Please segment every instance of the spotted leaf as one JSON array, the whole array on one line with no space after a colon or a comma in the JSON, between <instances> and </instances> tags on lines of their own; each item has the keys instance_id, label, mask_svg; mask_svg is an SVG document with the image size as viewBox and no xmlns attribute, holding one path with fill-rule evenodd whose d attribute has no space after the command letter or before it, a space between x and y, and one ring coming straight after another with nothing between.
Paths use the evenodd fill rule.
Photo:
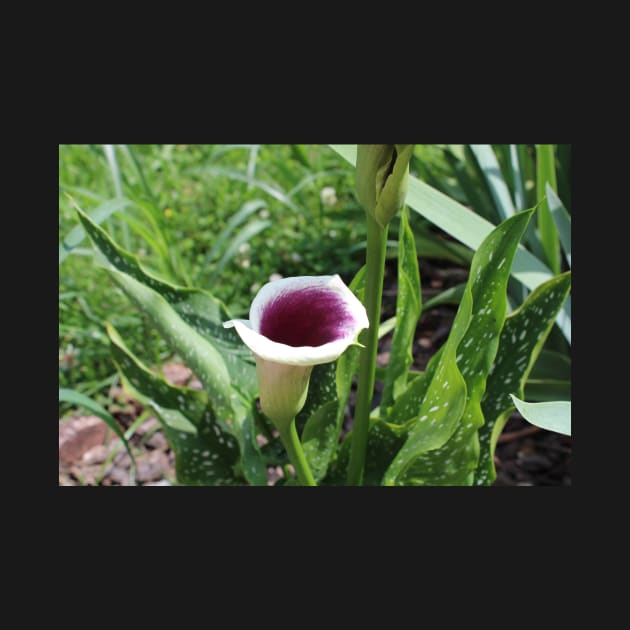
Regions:
<instances>
[{"instance_id":1,"label":"spotted leaf","mask_svg":"<svg viewBox=\"0 0 630 630\"><path fill-rule=\"evenodd\" d=\"M534 290L520 307L508 316L501 334L498 350L482 402L485 424L479 429L480 457L474 480L475 485L490 485L496 477L494 465L494 453L497 440L514 408L510 393L523 399L523 388L553 325L554 320L568 296L571 284L571 273L567 272L549 280Z\"/></svg>"},{"instance_id":2,"label":"spotted leaf","mask_svg":"<svg viewBox=\"0 0 630 630\"><path fill-rule=\"evenodd\" d=\"M506 288L511 266L517 247L533 211L529 210L517 214L504 221L489 234L474 255L467 284L448 339L439 360L432 369L433 373L422 398L416 401L415 419L406 442L389 467L383 479L385 485L442 485L471 484L478 457L477 431L484 423L480 403L496 351L507 308ZM406 416L412 409L411 401L408 396L395 404L391 416L397 420L396 424L410 421ZM410 387L420 387L413 380Z\"/></svg>"}]
</instances>

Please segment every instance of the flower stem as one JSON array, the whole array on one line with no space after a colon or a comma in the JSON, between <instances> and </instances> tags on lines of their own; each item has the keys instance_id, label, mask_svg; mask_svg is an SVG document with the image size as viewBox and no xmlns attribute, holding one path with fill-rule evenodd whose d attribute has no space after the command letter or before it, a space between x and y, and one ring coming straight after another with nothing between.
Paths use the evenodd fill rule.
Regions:
<instances>
[{"instance_id":1,"label":"flower stem","mask_svg":"<svg viewBox=\"0 0 630 630\"><path fill-rule=\"evenodd\" d=\"M293 419L288 427L284 430L280 432L280 438L287 452L289 459L293 465L299 479L303 485L312 486L317 486L307 461L300 441L297 432L295 424L295 419Z\"/></svg>"},{"instance_id":2,"label":"flower stem","mask_svg":"<svg viewBox=\"0 0 630 630\"><path fill-rule=\"evenodd\" d=\"M382 297L388 226L382 228L370 214L367 214L367 244L365 304L370 325L366 335L366 342L361 354L355 412L353 424L351 451L347 480L348 485L361 485L363 478L369 426L369 418L373 396L380 315Z\"/></svg>"}]
</instances>

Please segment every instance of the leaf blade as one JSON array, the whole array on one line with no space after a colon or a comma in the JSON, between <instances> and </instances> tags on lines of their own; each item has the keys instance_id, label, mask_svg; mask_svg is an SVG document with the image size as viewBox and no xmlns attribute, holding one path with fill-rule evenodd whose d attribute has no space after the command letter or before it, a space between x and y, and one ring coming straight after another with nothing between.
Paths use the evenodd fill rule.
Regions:
<instances>
[{"instance_id":1,"label":"leaf blade","mask_svg":"<svg viewBox=\"0 0 630 630\"><path fill-rule=\"evenodd\" d=\"M552 431L566 435L571 436L571 401L563 401L539 402L536 403L526 402L511 394L511 398L516 408L523 417L532 424L546 430Z\"/></svg>"}]
</instances>

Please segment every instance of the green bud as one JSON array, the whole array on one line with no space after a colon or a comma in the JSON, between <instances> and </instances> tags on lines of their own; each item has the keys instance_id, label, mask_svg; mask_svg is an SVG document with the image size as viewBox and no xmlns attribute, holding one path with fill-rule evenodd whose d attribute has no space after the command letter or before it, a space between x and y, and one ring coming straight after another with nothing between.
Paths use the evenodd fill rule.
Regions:
<instances>
[{"instance_id":1,"label":"green bud","mask_svg":"<svg viewBox=\"0 0 630 630\"><path fill-rule=\"evenodd\" d=\"M357 193L359 200L366 210L377 222L381 227L385 227L402 207L404 203L407 191L409 168L409 162L413 152L414 144L405 144L383 145L357 145L356 178Z\"/></svg>"}]
</instances>

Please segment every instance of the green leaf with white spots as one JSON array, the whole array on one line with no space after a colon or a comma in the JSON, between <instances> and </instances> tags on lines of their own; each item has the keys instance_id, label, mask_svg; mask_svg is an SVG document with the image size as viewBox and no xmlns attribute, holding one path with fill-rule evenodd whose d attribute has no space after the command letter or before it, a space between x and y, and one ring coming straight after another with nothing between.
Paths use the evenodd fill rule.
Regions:
<instances>
[{"instance_id":1,"label":"green leaf with white spots","mask_svg":"<svg viewBox=\"0 0 630 630\"><path fill-rule=\"evenodd\" d=\"M379 486L386 470L407 439L410 423L403 425L395 425L376 418L370 418L363 482L363 486ZM345 485L353 435L351 431L347 436L338 451L337 457L333 462L322 485Z\"/></svg>"},{"instance_id":2,"label":"green leaf with white spots","mask_svg":"<svg viewBox=\"0 0 630 630\"><path fill-rule=\"evenodd\" d=\"M543 429L560 433L571 436L571 402L563 401L558 401L535 403L523 401L511 394L512 401L519 412L530 423Z\"/></svg>"},{"instance_id":3,"label":"green leaf with white spots","mask_svg":"<svg viewBox=\"0 0 630 630\"><path fill-rule=\"evenodd\" d=\"M417 399L404 395L395 403L389 416L390 424L404 424L413 419L413 424L405 443L389 466L383 478L383 485L395 485L412 462L424 452L437 448L446 442L455 429L464 409L466 400L466 384L458 368L456 358L457 349L470 322L472 307L472 297L470 291L466 291L463 296L448 339L445 344L439 360L435 364L433 375L428 383L420 383L423 398ZM418 380L413 380L410 385L411 391L416 391Z\"/></svg>"},{"instance_id":4,"label":"green leaf with white spots","mask_svg":"<svg viewBox=\"0 0 630 630\"><path fill-rule=\"evenodd\" d=\"M303 426L301 440L306 457L316 481L320 480L324 475L338 439L338 435L336 431L336 423L338 404L336 384L337 361L325 364L314 366L309 383L309 389L306 404L295 420L299 430Z\"/></svg>"},{"instance_id":5,"label":"green leaf with white spots","mask_svg":"<svg viewBox=\"0 0 630 630\"><path fill-rule=\"evenodd\" d=\"M242 473L251 485L260 486L267 486L267 471L266 464L257 442L256 437L256 430L254 418L255 411L255 402L253 402L249 413L245 416L240 424L240 430L237 434L241 451L241 461Z\"/></svg>"},{"instance_id":6,"label":"green leaf with white spots","mask_svg":"<svg viewBox=\"0 0 630 630\"><path fill-rule=\"evenodd\" d=\"M494 465L494 453L497 440L514 408L510 393L523 399L523 388L553 325L554 320L568 295L571 284L571 273L567 272L551 279L532 292L521 306L507 317L501 334L498 350L482 402L485 424L479 431L480 457L474 481L475 485L490 485L496 477Z\"/></svg>"},{"instance_id":7,"label":"green leaf with white spots","mask_svg":"<svg viewBox=\"0 0 630 630\"><path fill-rule=\"evenodd\" d=\"M237 478L234 469L239 461L239 451L238 442L229 429L219 422L208 404L207 392L172 385L148 369L126 346L115 329L108 323L107 330L111 343L112 357L127 389L154 412L161 424L168 440L175 453L177 479L179 483L197 485L242 485L243 481Z\"/></svg>"},{"instance_id":8,"label":"green leaf with white spots","mask_svg":"<svg viewBox=\"0 0 630 630\"><path fill-rule=\"evenodd\" d=\"M410 419L408 415L413 409L414 422L406 442L389 467L383 479L384 485L443 485L471 484L479 453L477 431L484 421L480 403L485 389L486 380L494 359L507 308L507 284L516 249L534 210L528 210L514 215L495 228L480 246L473 258L469 278L447 342L439 360L426 370L430 381L422 397L414 401L407 393L393 406L391 417L399 424ZM409 387L413 390L425 385L412 381Z\"/></svg>"},{"instance_id":9,"label":"green leaf with white spots","mask_svg":"<svg viewBox=\"0 0 630 630\"><path fill-rule=\"evenodd\" d=\"M302 434L301 440L305 455L315 480L319 481L325 476L332 453L338 437L336 429L336 423L338 403L336 399L326 403L317 409L310 417Z\"/></svg>"},{"instance_id":10,"label":"green leaf with white spots","mask_svg":"<svg viewBox=\"0 0 630 630\"><path fill-rule=\"evenodd\" d=\"M136 256L119 247L102 228L98 226L79 208L74 205L80 220L102 257L102 264L106 269L121 272L160 295L186 324L205 340L204 346L211 345L218 357L217 366L219 370L225 365L229 373L229 379L238 386L238 390L248 403L257 395L257 381L255 367L249 351L242 343L234 329L223 329L222 322L232 319L225 305L210 294L202 290L175 286L156 277L143 269Z\"/></svg>"},{"instance_id":11,"label":"green leaf with white spots","mask_svg":"<svg viewBox=\"0 0 630 630\"><path fill-rule=\"evenodd\" d=\"M233 418L233 407L239 403L230 386L230 375L220 353L198 333L185 323L162 296L127 274L110 268L108 272L112 278L138 308L144 312L170 346L180 354L205 387L210 396L212 405L218 415L225 420Z\"/></svg>"},{"instance_id":12,"label":"green leaf with white spots","mask_svg":"<svg viewBox=\"0 0 630 630\"><path fill-rule=\"evenodd\" d=\"M420 276L414 236L409 224L407 207L403 207L400 220L398 259L398 278L396 312L396 324L391 347L390 357L387 368L380 407L381 417L385 417L387 411L407 385L407 372L413 360L411 351L417 324L422 310Z\"/></svg>"}]
</instances>

